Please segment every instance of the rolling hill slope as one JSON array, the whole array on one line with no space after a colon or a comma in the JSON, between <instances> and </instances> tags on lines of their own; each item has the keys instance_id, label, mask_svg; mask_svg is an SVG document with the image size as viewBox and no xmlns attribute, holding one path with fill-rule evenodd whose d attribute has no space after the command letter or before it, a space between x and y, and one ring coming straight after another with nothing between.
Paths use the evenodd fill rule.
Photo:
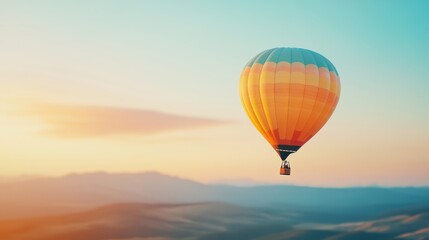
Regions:
<instances>
[{"instance_id":1,"label":"rolling hill slope","mask_svg":"<svg viewBox=\"0 0 429 240\"><path fill-rule=\"evenodd\" d=\"M260 209L247 208L223 203L164 204L122 203L106 206L83 212L54 216L15 220L6 220L0 221L0 239L17 240L29 239L36 240L52 240L56 239L69 240L106 240L110 239L123 240L186 239L190 240L231 239L238 240L242 239L269 240L300 240L309 239L342 240L365 239L378 240L397 239L428 239L429 208L421 209L420 213L404 212L400 215L394 215L384 218L361 222L350 222L338 224L326 224L314 222L303 226L303 222L312 221L311 217L295 212L272 212Z\"/></svg>"},{"instance_id":2,"label":"rolling hill slope","mask_svg":"<svg viewBox=\"0 0 429 240\"><path fill-rule=\"evenodd\" d=\"M45 178L9 183L0 183L0 219L21 218L69 213L86 210L105 205L121 202L166 203L174 204L181 203L214 202L221 202L233 204L240 206L272 209L278 210L297 210L304 212L325 214L329 216L331 220L341 221L348 220L361 220L406 207L424 205L429 202L429 188L390 188L368 187L342 188L320 188L282 185L246 187L238 187L222 185L207 185L184 179L173 177L151 172L139 174L113 174L99 173L75 175L71 175L59 178Z\"/></svg>"}]
</instances>

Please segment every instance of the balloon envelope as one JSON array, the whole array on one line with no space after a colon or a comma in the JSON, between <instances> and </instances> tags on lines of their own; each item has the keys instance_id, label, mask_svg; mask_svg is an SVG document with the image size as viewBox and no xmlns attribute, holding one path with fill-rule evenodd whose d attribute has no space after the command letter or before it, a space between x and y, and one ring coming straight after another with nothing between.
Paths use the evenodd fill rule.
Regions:
<instances>
[{"instance_id":1,"label":"balloon envelope","mask_svg":"<svg viewBox=\"0 0 429 240\"><path fill-rule=\"evenodd\" d=\"M339 99L340 91L340 79L337 71L332 63L321 55L313 51L299 48L274 48L262 52L249 61L243 70L241 76L239 90L242 103L245 110L252 123L277 152L283 160L287 158L289 154L295 152L318 132L328 120L334 111Z\"/></svg>"}]
</instances>

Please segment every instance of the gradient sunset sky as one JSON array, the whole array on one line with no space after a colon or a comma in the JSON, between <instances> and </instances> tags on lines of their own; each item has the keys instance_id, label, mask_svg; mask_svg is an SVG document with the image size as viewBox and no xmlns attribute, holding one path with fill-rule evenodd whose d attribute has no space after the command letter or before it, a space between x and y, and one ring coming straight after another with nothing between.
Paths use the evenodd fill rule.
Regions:
<instances>
[{"instance_id":1,"label":"gradient sunset sky","mask_svg":"<svg viewBox=\"0 0 429 240\"><path fill-rule=\"evenodd\" d=\"M428 79L429 33L429 3L424 1L215 1L3 1L0 6L0 176L34 175L60 176L68 173L101 171L112 172L134 172L155 171L204 182L244 180L263 182L323 186L380 185L429 185L429 83ZM299 151L290 157L293 169L290 177L278 176L280 161L277 154L251 124L242 108L238 93L239 76L246 62L260 52L273 47L302 47L321 53L335 65L341 78L342 91L337 109L324 128Z\"/></svg>"}]
</instances>

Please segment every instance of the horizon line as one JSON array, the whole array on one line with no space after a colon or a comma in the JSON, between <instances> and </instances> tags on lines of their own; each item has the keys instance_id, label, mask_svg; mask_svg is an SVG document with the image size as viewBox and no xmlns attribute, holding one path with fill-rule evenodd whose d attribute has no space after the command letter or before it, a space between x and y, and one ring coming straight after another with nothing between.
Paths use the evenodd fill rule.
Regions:
<instances>
[{"instance_id":1,"label":"horizon line","mask_svg":"<svg viewBox=\"0 0 429 240\"><path fill-rule=\"evenodd\" d=\"M110 176L119 175L136 175L155 174L167 177L174 178L186 181L190 181L199 184L214 186L221 186L240 187L244 188L249 187L276 186L304 187L313 188L330 188L335 189L358 188L429 188L429 184L419 185L420 184L412 185L387 185L377 184L355 185L338 186L332 185L299 185L290 183L270 182L260 181L248 178L249 179L239 178L221 179L205 182L182 176L169 174L154 170L130 172L114 172L101 170L99 171L92 171L72 172L64 174L55 175L47 174L44 175L36 174L8 175L0 175L0 184L24 182L40 179L58 179L75 176L94 175L112 175Z\"/></svg>"}]
</instances>

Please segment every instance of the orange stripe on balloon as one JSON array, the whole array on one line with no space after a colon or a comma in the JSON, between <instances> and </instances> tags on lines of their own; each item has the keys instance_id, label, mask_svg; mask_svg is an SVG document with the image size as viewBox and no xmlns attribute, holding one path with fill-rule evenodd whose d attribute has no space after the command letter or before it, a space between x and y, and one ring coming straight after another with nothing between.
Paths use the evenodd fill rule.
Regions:
<instances>
[{"instance_id":1,"label":"orange stripe on balloon","mask_svg":"<svg viewBox=\"0 0 429 240\"><path fill-rule=\"evenodd\" d=\"M305 75L305 65L303 63L299 62L295 62L291 64L291 71L292 73L297 72L304 73Z\"/></svg>"},{"instance_id":2,"label":"orange stripe on balloon","mask_svg":"<svg viewBox=\"0 0 429 240\"><path fill-rule=\"evenodd\" d=\"M291 64L288 62L281 62L277 63L277 68L276 70L277 72L284 71L289 73L291 69Z\"/></svg>"}]
</instances>

